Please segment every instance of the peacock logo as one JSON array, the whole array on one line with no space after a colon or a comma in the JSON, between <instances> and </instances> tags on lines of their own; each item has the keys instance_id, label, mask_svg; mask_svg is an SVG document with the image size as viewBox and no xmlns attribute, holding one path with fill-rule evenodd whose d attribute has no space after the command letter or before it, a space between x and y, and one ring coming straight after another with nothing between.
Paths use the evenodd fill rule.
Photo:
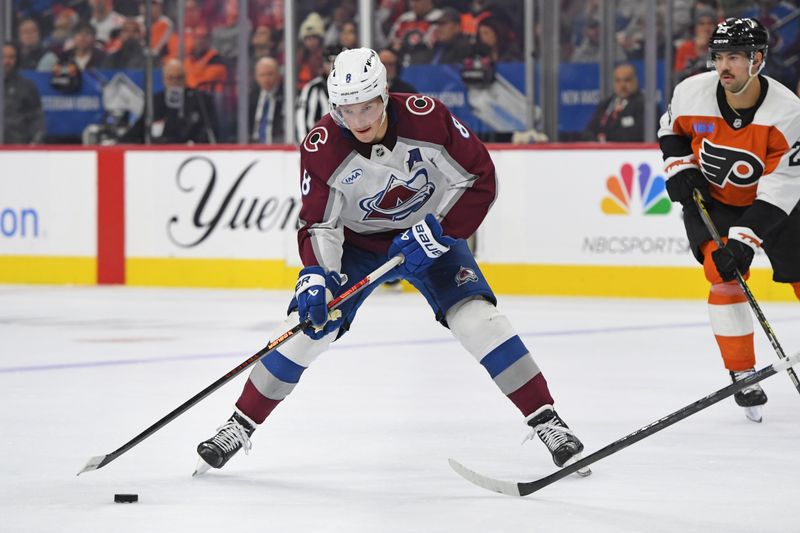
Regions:
<instances>
[{"instance_id":1,"label":"peacock logo","mask_svg":"<svg viewBox=\"0 0 800 533\"><path fill-rule=\"evenodd\" d=\"M666 194L665 180L663 176L654 176L651 166L646 163L641 163L638 167L638 179L634 179L635 170L633 165L625 162L621 167L618 175L609 176L606 182L608 195L602 199L601 208L604 213L610 215L629 215L635 211L648 215L665 215L671 212L672 205ZM638 198L634 193L635 184L638 184Z\"/></svg>"}]
</instances>

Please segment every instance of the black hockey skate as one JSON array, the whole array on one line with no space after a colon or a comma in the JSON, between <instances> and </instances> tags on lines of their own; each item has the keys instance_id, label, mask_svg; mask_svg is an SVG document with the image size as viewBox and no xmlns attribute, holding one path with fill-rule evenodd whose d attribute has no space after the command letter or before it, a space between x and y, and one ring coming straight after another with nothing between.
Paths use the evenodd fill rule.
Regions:
<instances>
[{"instance_id":1,"label":"black hockey skate","mask_svg":"<svg viewBox=\"0 0 800 533\"><path fill-rule=\"evenodd\" d=\"M202 474L212 467L218 469L225 465L239 450L244 448L246 455L252 446L249 438L255 430L255 425L238 412L234 412L227 422L218 428L217 433L214 437L200 443L197 448L200 459L193 475L194 476Z\"/></svg>"},{"instance_id":2,"label":"black hockey skate","mask_svg":"<svg viewBox=\"0 0 800 533\"><path fill-rule=\"evenodd\" d=\"M744 408L746 417L750 420L758 423L762 422L762 406L767 403L768 399L765 393L759 383L755 383L734 394L734 399L736 404ZM742 371L730 371L730 375L733 382L738 381L754 373L756 369L752 368Z\"/></svg>"},{"instance_id":3,"label":"black hockey skate","mask_svg":"<svg viewBox=\"0 0 800 533\"><path fill-rule=\"evenodd\" d=\"M559 416L551 405L544 405L531 415L527 423L533 430L527 439L532 439L534 435L538 436L551 453L554 463L559 467L571 464L579 460L584 447L582 443L575 434ZM590 468L578 470L578 474L585 477L591 474Z\"/></svg>"}]
</instances>

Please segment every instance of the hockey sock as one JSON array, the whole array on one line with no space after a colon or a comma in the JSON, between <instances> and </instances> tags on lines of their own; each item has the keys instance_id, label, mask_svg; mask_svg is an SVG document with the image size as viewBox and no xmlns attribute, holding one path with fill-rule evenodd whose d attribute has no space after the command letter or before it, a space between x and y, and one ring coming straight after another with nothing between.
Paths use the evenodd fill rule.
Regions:
<instances>
[{"instance_id":1,"label":"hockey sock","mask_svg":"<svg viewBox=\"0 0 800 533\"><path fill-rule=\"evenodd\" d=\"M335 336L335 332L316 341L305 335L296 335L278 348L272 351L253 366L241 395L236 403L236 408L243 414L257 424L262 423L281 401L292 392L305 369L323 352L327 349ZM269 335L274 338L292 328L298 321L296 312L291 315Z\"/></svg>"},{"instance_id":2,"label":"hockey sock","mask_svg":"<svg viewBox=\"0 0 800 533\"><path fill-rule=\"evenodd\" d=\"M755 361L752 315L745 295L736 281L724 282L721 278L711 257L712 252L718 248L713 241L708 241L703 246L701 250L704 256L704 272L706 277L711 284L708 300L708 306L711 325L724 362L725 368L732 371L740 371L754 367ZM749 278L749 272L743 276Z\"/></svg>"},{"instance_id":3,"label":"hockey sock","mask_svg":"<svg viewBox=\"0 0 800 533\"><path fill-rule=\"evenodd\" d=\"M751 313L746 297L736 282L712 284L709 294L708 303L710 320L726 369L733 371L739 371L755 367L753 324Z\"/></svg>"},{"instance_id":4,"label":"hockey sock","mask_svg":"<svg viewBox=\"0 0 800 533\"><path fill-rule=\"evenodd\" d=\"M471 353L487 371L498 387L526 417L545 404L554 404L544 377L528 350L516 334L507 318L490 303L482 298L475 298L460 302L447 311L446 320L453 334L467 351Z\"/></svg>"}]
</instances>

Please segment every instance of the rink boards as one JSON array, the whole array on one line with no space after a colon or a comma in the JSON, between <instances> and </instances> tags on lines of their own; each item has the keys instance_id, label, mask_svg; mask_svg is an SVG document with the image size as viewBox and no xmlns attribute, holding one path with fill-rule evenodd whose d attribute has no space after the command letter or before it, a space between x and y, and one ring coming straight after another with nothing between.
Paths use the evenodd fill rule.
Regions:
<instances>
[{"instance_id":1,"label":"rink boards","mask_svg":"<svg viewBox=\"0 0 800 533\"><path fill-rule=\"evenodd\" d=\"M0 283L125 284L143 286L183 286L249 288L290 288L300 265L296 249L296 226L300 205L299 154L293 147L261 148L226 146L210 148L162 147L157 148L123 147L0 150ZM495 146L490 147L497 168L499 195L474 243L479 263L496 292L507 294L679 298L704 298L708 285L688 249L679 210L666 199L660 153L656 146L630 145L608 148L589 145ZM750 287L764 300L792 300L789 288L771 282L768 260L761 254L755 261Z\"/></svg>"}]
</instances>

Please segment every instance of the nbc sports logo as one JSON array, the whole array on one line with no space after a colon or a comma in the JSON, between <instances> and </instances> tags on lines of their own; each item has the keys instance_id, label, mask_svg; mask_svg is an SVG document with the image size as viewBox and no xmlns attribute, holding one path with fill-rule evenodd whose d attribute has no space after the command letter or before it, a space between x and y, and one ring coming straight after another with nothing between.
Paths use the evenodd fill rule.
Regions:
<instances>
[{"instance_id":1,"label":"nbc sports logo","mask_svg":"<svg viewBox=\"0 0 800 533\"><path fill-rule=\"evenodd\" d=\"M651 166L646 163L641 163L638 167L638 173L635 177L635 171L633 165L625 162L621 167L618 175L613 175L607 178L606 183L607 195L602 199L601 206L603 213L610 215L629 215L634 211L643 213L645 215L665 215L671 212L671 203L666 194L665 180L663 176L654 176ZM638 189L638 196L634 194L634 188Z\"/></svg>"}]
</instances>

